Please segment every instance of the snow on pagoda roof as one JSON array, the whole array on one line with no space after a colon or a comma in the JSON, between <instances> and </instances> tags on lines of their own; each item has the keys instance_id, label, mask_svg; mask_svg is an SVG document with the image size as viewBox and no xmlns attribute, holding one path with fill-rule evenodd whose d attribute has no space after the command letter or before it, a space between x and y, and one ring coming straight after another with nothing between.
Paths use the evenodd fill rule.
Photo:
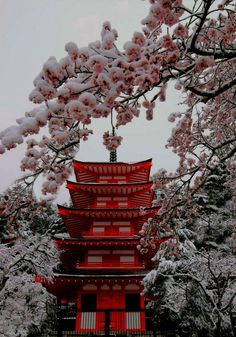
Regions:
<instances>
[{"instance_id":1,"label":"snow on pagoda roof","mask_svg":"<svg viewBox=\"0 0 236 337\"><path fill-rule=\"evenodd\" d=\"M74 161L74 168L76 180L80 182L96 182L96 176L113 175L133 175L133 181L145 181L149 180L152 159L149 159L144 161L132 163L116 162L88 162Z\"/></svg>"},{"instance_id":2,"label":"snow on pagoda roof","mask_svg":"<svg viewBox=\"0 0 236 337\"><path fill-rule=\"evenodd\" d=\"M72 237L64 236L63 237L63 233L59 233L55 235L54 235L53 239L58 240L65 242L68 242L73 241L76 243L77 243L77 239ZM108 236L110 237L93 237L92 240L100 241L104 241L105 240L110 241L112 240L117 241L117 237L112 237ZM138 240L141 238L137 235L135 235L131 237L119 237L119 239L130 241L128 240ZM80 240L85 241L91 241L91 238L85 237L84 238L80 238Z\"/></svg>"},{"instance_id":3,"label":"snow on pagoda roof","mask_svg":"<svg viewBox=\"0 0 236 337\"><path fill-rule=\"evenodd\" d=\"M114 279L121 278L132 278L141 277L145 276L147 272L145 271L141 271L139 272L135 271L135 273L131 271L127 273L127 271L124 272L126 273L112 274L108 274L110 273L104 274L70 274L58 273L54 273L54 277L56 278L60 277L67 278L89 279L99 278L106 279L106 281L110 278L116 278Z\"/></svg>"}]
</instances>

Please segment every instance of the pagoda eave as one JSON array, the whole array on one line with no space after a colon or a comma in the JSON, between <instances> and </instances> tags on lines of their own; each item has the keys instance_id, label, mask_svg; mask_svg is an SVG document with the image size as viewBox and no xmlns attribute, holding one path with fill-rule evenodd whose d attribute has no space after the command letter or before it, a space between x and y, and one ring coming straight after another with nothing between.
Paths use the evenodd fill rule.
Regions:
<instances>
[{"instance_id":1,"label":"pagoda eave","mask_svg":"<svg viewBox=\"0 0 236 337\"><path fill-rule=\"evenodd\" d=\"M118 194L127 194L134 193L141 190L145 189L150 190L150 189L152 185L152 181L135 183L108 183L110 184L104 183L84 183L69 181L68 179L66 187L71 191L80 191L80 190L97 195L98 194L105 195L110 194L114 195L113 194L117 195L117 191L121 193Z\"/></svg>"},{"instance_id":2,"label":"pagoda eave","mask_svg":"<svg viewBox=\"0 0 236 337\"><path fill-rule=\"evenodd\" d=\"M154 191L151 190L152 182L136 183L123 183L119 184L107 183L102 184L94 183L82 183L67 181L67 187L68 189L75 208L85 208L92 203L95 207L99 207L94 203L97 197L103 198L105 197L111 200L111 198L115 198L122 201L123 200L118 198L128 198L129 196L134 208L142 204L145 207L150 207L153 199Z\"/></svg>"},{"instance_id":3,"label":"pagoda eave","mask_svg":"<svg viewBox=\"0 0 236 337\"><path fill-rule=\"evenodd\" d=\"M151 159L147 160L128 164L123 162L106 163L98 162L86 162L74 161L74 168L75 174L77 181L91 182L92 181L97 182L96 177L100 175L123 175L136 174L135 181L141 181L148 180L152 163Z\"/></svg>"},{"instance_id":4,"label":"pagoda eave","mask_svg":"<svg viewBox=\"0 0 236 337\"><path fill-rule=\"evenodd\" d=\"M83 209L73 208L69 208L62 206L58 205L59 215L66 218L74 218L79 219L77 218L92 219L117 219L117 220L126 218L127 219L141 217L141 216L155 214L159 209L159 207L148 207L141 211L140 208L104 208L106 209L99 208Z\"/></svg>"},{"instance_id":5,"label":"pagoda eave","mask_svg":"<svg viewBox=\"0 0 236 337\"><path fill-rule=\"evenodd\" d=\"M88 231L89 225L92 221L124 221L124 220L133 222L135 219L135 235L140 230L143 224L149 217L153 217L159 209L158 207L148 208L141 212L140 209L75 209L67 208L62 206L58 206L59 212L69 233L71 237L75 237L76 238L81 237L82 233Z\"/></svg>"},{"instance_id":6,"label":"pagoda eave","mask_svg":"<svg viewBox=\"0 0 236 337\"><path fill-rule=\"evenodd\" d=\"M61 297L65 296L66 293L68 298L73 298L77 293L79 289L86 285L92 284L100 287L104 285L112 285L110 286L118 285L125 286L133 283L137 285L143 289L141 282L146 273L145 271L141 271L135 274L105 274L101 275L97 274L82 274L78 275L70 274L55 274L53 279L51 282L46 279L41 279L37 281L43 283L46 287L48 291L56 296Z\"/></svg>"}]
</instances>

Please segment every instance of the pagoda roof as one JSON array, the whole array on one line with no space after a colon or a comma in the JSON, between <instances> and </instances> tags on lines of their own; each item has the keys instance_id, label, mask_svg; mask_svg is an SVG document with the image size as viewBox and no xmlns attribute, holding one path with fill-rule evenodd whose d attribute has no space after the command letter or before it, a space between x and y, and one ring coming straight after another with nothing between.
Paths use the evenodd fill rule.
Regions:
<instances>
[{"instance_id":1,"label":"pagoda roof","mask_svg":"<svg viewBox=\"0 0 236 337\"><path fill-rule=\"evenodd\" d=\"M67 181L67 185L66 187L71 191L77 191L82 190L86 192L98 195L124 195L138 192L143 190L144 189L150 189L152 185L152 181L130 183L83 183L77 182Z\"/></svg>"},{"instance_id":2,"label":"pagoda roof","mask_svg":"<svg viewBox=\"0 0 236 337\"><path fill-rule=\"evenodd\" d=\"M78 291L78 287L83 286L88 284L99 285L111 284L112 285L118 285L122 284L126 285L134 283L142 287L140 283L144 276L146 275L147 271L143 271L123 272L119 271L119 273L109 273L99 274L93 273L88 274L84 273L78 274L54 273L54 277L51 281L44 278L38 278L38 282L42 282L46 287L48 291L56 296L65 298L65 297L73 299L76 298Z\"/></svg>"},{"instance_id":3,"label":"pagoda roof","mask_svg":"<svg viewBox=\"0 0 236 337\"><path fill-rule=\"evenodd\" d=\"M88 230L90 224L92 220L101 221L105 220L112 221L112 220L119 221L126 221L130 220L135 219L135 226L140 229L147 218L153 215L158 211L159 207L153 207L145 208L145 210L141 215L140 208L128 208L130 209L122 208L112 208L100 209L96 208L88 209L80 209L70 208L58 205L59 214L62 218L67 229L71 237L77 238L81 236L82 231Z\"/></svg>"},{"instance_id":4,"label":"pagoda roof","mask_svg":"<svg viewBox=\"0 0 236 337\"><path fill-rule=\"evenodd\" d=\"M91 203L98 197L105 196L109 197L125 196L130 195L133 200L132 204L137 205L142 205L146 206L151 204L153 197L153 191L151 191L151 187L153 183L151 181L134 183L123 183L119 184L115 183L82 183L67 181L67 187L69 190L74 206L85 207L90 203Z\"/></svg>"},{"instance_id":5,"label":"pagoda roof","mask_svg":"<svg viewBox=\"0 0 236 337\"><path fill-rule=\"evenodd\" d=\"M102 219L100 220L106 219L127 220L132 218L136 218L144 215L144 213L149 215L155 213L156 213L159 208L160 207L148 207L141 211L140 208L71 208L59 205L58 206L59 214L63 217L79 219L77 218L81 217L85 219L97 220ZM142 212L143 214L140 213Z\"/></svg>"},{"instance_id":6,"label":"pagoda roof","mask_svg":"<svg viewBox=\"0 0 236 337\"><path fill-rule=\"evenodd\" d=\"M117 162L88 162L74 161L74 168L76 180L80 182L89 182L96 181L96 177L98 176L115 175L119 176L120 175L130 175L132 174L134 181L145 181L149 180L152 159L149 159L144 161L131 163Z\"/></svg>"}]
</instances>

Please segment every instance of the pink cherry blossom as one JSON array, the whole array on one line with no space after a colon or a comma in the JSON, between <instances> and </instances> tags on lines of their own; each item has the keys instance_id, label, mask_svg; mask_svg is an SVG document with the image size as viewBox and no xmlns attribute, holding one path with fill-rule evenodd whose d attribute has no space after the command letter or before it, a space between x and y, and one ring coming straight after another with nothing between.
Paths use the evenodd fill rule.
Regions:
<instances>
[{"instance_id":1,"label":"pink cherry blossom","mask_svg":"<svg viewBox=\"0 0 236 337\"><path fill-rule=\"evenodd\" d=\"M178 24L176 28L174 30L174 34L177 38L184 39L188 37L188 31L187 27L186 27L182 24Z\"/></svg>"},{"instance_id":2,"label":"pink cherry blossom","mask_svg":"<svg viewBox=\"0 0 236 337\"><path fill-rule=\"evenodd\" d=\"M36 104L42 104L40 103L44 102L45 98L41 92L40 94L40 91L36 89L32 90L32 91L29 96L30 101L31 101Z\"/></svg>"},{"instance_id":3,"label":"pink cherry blossom","mask_svg":"<svg viewBox=\"0 0 236 337\"><path fill-rule=\"evenodd\" d=\"M103 70L107 63L108 62L106 58L101 55L95 55L90 57L87 63L89 66L96 74L100 74Z\"/></svg>"},{"instance_id":4,"label":"pink cherry blossom","mask_svg":"<svg viewBox=\"0 0 236 337\"><path fill-rule=\"evenodd\" d=\"M144 46L145 42L145 37L142 33L138 32L135 32L133 36L132 41L133 43L141 46Z\"/></svg>"},{"instance_id":5,"label":"pink cherry blossom","mask_svg":"<svg viewBox=\"0 0 236 337\"><path fill-rule=\"evenodd\" d=\"M44 80L39 80L37 83L37 87L36 87L39 92L43 95L45 99L51 99L56 97L56 91L54 87L50 84Z\"/></svg>"},{"instance_id":6,"label":"pink cherry blossom","mask_svg":"<svg viewBox=\"0 0 236 337\"><path fill-rule=\"evenodd\" d=\"M115 151L120 144L121 144L122 138L123 137L115 135L110 135L108 131L103 134L103 143L109 152L110 151Z\"/></svg>"},{"instance_id":7,"label":"pink cherry blossom","mask_svg":"<svg viewBox=\"0 0 236 337\"><path fill-rule=\"evenodd\" d=\"M94 95L90 93L82 93L79 97L79 101L83 103L82 104L86 107L93 108L96 104L96 99Z\"/></svg>"},{"instance_id":8,"label":"pink cherry blossom","mask_svg":"<svg viewBox=\"0 0 236 337\"><path fill-rule=\"evenodd\" d=\"M202 56L204 57L199 57L195 63L195 66L194 71L196 72L200 72L206 69L206 68L214 66L215 63L213 58L211 57L206 57Z\"/></svg>"},{"instance_id":9,"label":"pink cherry blossom","mask_svg":"<svg viewBox=\"0 0 236 337\"><path fill-rule=\"evenodd\" d=\"M113 44L115 40L115 37L113 33L111 32L109 32L105 34L102 41L102 46L105 50L109 50L113 48Z\"/></svg>"},{"instance_id":10,"label":"pink cherry blossom","mask_svg":"<svg viewBox=\"0 0 236 337\"><path fill-rule=\"evenodd\" d=\"M76 60L78 58L79 52L78 46L73 42L68 42L67 44L66 42L65 49L68 53L70 57L72 60Z\"/></svg>"}]
</instances>

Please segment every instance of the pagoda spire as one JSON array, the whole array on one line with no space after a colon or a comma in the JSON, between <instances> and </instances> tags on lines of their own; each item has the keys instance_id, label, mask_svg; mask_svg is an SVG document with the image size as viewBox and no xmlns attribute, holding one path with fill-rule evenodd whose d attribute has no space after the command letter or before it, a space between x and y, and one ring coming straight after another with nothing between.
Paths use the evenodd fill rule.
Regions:
<instances>
[{"instance_id":1,"label":"pagoda spire","mask_svg":"<svg viewBox=\"0 0 236 337\"><path fill-rule=\"evenodd\" d=\"M117 151L115 150L116 151L111 151L110 154L110 162L112 163L113 162L117 162Z\"/></svg>"},{"instance_id":2,"label":"pagoda spire","mask_svg":"<svg viewBox=\"0 0 236 337\"><path fill-rule=\"evenodd\" d=\"M111 151L110 154L110 162L112 163L117 162L117 151L115 150L113 151ZM115 128L112 124L112 136L115 136Z\"/></svg>"}]
</instances>

